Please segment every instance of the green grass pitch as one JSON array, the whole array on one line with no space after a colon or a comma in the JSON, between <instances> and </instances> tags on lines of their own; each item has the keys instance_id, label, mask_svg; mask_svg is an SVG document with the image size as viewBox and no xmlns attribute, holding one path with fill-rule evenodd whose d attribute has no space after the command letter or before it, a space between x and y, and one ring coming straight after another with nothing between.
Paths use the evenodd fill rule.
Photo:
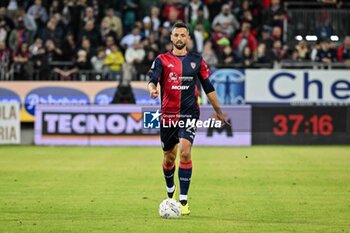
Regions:
<instances>
[{"instance_id":1,"label":"green grass pitch","mask_svg":"<svg viewBox=\"0 0 350 233\"><path fill-rule=\"evenodd\" d=\"M291 147L283 146L262 146L229 148L217 147L193 147L193 174L189 197L192 214L176 220L163 220L158 215L158 205L166 196L165 187L161 167L162 156L160 147L69 147L1 146L0 151L0 233L33 233L98 232L102 233L115 232L151 232L181 233L194 232L257 232L262 233L283 232L312 233L350 232L350 146Z\"/></svg>"}]
</instances>

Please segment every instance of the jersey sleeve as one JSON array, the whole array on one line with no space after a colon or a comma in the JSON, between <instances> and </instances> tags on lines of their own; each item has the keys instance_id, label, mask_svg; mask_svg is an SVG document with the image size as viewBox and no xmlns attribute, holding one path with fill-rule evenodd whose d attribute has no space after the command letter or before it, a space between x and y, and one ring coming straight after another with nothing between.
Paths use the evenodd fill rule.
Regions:
<instances>
[{"instance_id":1,"label":"jersey sleeve","mask_svg":"<svg viewBox=\"0 0 350 233\"><path fill-rule=\"evenodd\" d=\"M211 92L215 91L215 90L212 84L209 79L210 74L210 70L203 58L201 64L201 65L198 76L204 91L207 94Z\"/></svg>"},{"instance_id":2,"label":"jersey sleeve","mask_svg":"<svg viewBox=\"0 0 350 233\"><path fill-rule=\"evenodd\" d=\"M151 82L155 84L156 87L160 79L163 69L161 60L158 56L153 62L151 67L148 73L149 79L150 79L149 82L150 84Z\"/></svg>"}]
</instances>

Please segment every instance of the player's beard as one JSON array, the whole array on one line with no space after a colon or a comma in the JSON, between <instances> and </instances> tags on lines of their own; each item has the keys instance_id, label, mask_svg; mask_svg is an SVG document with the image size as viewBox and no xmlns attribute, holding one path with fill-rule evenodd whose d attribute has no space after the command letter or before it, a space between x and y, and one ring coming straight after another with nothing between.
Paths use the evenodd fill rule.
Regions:
<instances>
[{"instance_id":1,"label":"player's beard","mask_svg":"<svg viewBox=\"0 0 350 233\"><path fill-rule=\"evenodd\" d=\"M173 44L178 50L182 50L185 46L186 48L186 43L180 43L182 44L178 43L173 43Z\"/></svg>"}]
</instances>

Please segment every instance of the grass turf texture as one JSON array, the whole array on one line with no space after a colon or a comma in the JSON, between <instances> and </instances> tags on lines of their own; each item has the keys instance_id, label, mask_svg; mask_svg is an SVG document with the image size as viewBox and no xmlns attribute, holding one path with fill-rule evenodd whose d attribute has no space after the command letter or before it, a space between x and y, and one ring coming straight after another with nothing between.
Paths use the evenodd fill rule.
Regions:
<instances>
[{"instance_id":1,"label":"grass turf texture","mask_svg":"<svg viewBox=\"0 0 350 233\"><path fill-rule=\"evenodd\" d=\"M22 232L52 233L75 232L167 232L269 232L319 232L350 232L350 146L312 147L260 146L240 148L193 147L193 161L194 167L190 195L191 215L175 220L164 220L158 216L158 205L166 196L161 167L161 149L157 147L38 147L22 147L2 146L0 150L0 233Z\"/></svg>"}]
</instances>

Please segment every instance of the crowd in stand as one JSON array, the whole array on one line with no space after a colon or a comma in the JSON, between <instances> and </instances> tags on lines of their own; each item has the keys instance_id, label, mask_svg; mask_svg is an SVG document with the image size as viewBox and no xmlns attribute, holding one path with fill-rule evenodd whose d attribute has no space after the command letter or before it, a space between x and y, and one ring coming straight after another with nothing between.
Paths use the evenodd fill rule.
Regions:
<instances>
[{"instance_id":1,"label":"crowd in stand","mask_svg":"<svg viewBox=\"0 0 350 233\"><path fill-rule=\"evenodd\" d=\"M328 64L337 61L350 65L350 36L341 39L341 44L333 42L326 38L321 38L314 46L302 39L293 47L283 37L288 16L280 0L162 0L145 1L139 0L102 1L94 0L8 0L0 2L0 73L4 73L11 69L16 80L31 80L35 74L36 79L45 80L54 76L64 80L82 79L75 74L85 71L94 71L95 75L87 74L83 79L102 79L107 72L109 79L115 79L121 72L133 79L140 79L148 70L156 56L160 53L171 50L172 46L169 36L172 25L179 20L186 22L190 27L191 40L188 49L202 54L209 66L219 66L228 67L232 66L251 67L262 65L272 66L281 60L300 61L316 61Z\"/></svg>"}]
</instances>

